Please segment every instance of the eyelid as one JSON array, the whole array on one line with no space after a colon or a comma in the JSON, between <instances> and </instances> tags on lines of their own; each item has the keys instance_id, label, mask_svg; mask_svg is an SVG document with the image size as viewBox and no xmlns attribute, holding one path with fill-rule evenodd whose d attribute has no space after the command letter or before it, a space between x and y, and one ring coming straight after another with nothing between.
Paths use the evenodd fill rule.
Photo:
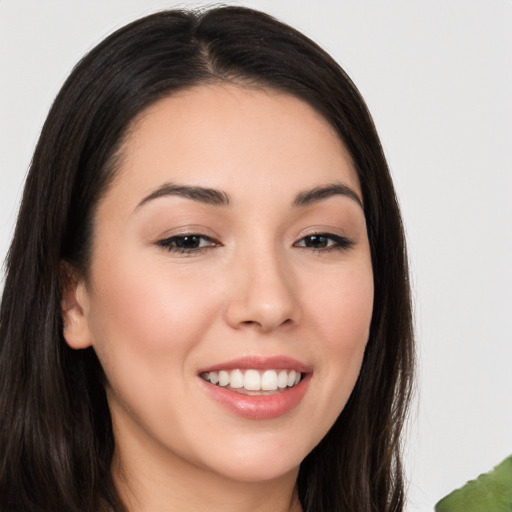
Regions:
<instances>
[{"instance_id":1,"label":"eyelid","mask_svg":"<svg viewBox=\"0 0 512 512\"><path fill-rule=\"evenodd\" d=\"M177 237L196 236L204 237L217 242L220 240L220 236L217 232L203 224L182 224L168 229L162 230L152 238L152 243L157 244L161 241L169 240L169 239Z\"/></svg>"},{"instance_id":2,"label":"eyelid","mask_svg":"<svg viewBox=\"0 0 512 512\"><path fill-rule=\"evenodd\" d=\"M313 232L306 233L293 244L293 246L311 250L314 251L324 252L334 250L348 250L356 243L346 236L328 231L319 229ZM299 244L309 237L323 237L335 242L335 243L322 247L309 247L305 245Z\"/></svg>"},{"instance_id":3,"label":"eyelid","mask_svg":"<svg viewBox=\"0 0 512 512\"><path fill-rule=\"evenodd\" d=\"M212 237L201 233L193 232L188 233L180 233L167 236L156 241L156 245L163 245L168 242L173 240L177 240L187 238L192 238L194 237L202 239L212 243L212 245L220 245L218 241L217 241Z\"/></svg>"},{"instance_id":4,"label":"eyelid","mask_svg":"<svg viewBox=\"0 0 512 512\"><path fill-rule=\"evenodd\" d=\"M175 253L186 256L191 256L199 254L207 250L222 245L217 240L210 236L196 231L183 231L167 236L156 241L156 245L171 253ZM177 242L182 241L187 238L208 242L206 245L200 245L197 247L192 247L180 246Z\"/></svg>"}]
</instances>

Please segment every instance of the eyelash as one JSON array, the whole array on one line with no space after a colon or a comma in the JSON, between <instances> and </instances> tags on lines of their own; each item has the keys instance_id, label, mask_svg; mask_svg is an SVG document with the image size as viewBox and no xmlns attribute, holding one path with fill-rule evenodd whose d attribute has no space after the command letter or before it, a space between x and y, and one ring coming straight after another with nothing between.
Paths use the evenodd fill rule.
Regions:
<instances>
[{"instance_id":1,"label":"eyelash","mask_svg":"<svg viewBox=\"0 0 512 512\"><path fill-rule=\"evenodd\" d=\"M177 235L158 241L157 245L167 250L167 251L184 255L194 255L202 252L211 247L215 247L220 244L208 236L194 233L187 234ZM196 247L184 247L179 245L186 243L187 239L191 239L199 242L206 241L207 245Z\"/></svg>"},{"instance_id":2,"label":"eyelash","mask_svg":"<svg viewBox=\"0 0 512 512\"><path fill-rule=\"evenodd\" d=\"M311 250L314 252L319 252L342 251L348 249L354 245L353 241L350 240L346 237L330 233L313 233L304 237L294 244L295 247L300 247ZM324 247L309 247L305 245L297 245L302 242L308 239L311 241L313 239L324 239L328 245L329 241L333 242L333 243Z\"/></svg>"},{"instance_id":3,"label":"eyelash","mask_svg":"<svg viewBox=\"0 0 512 512\"><path fill-rule=\"evenodd\" d=\"M194 233L177 235L158 241L157 245L163 248L167 251L183 255L194 255L199 254L210 248L219 246L220 244L208 236ZM317 252L343 251L348 249L354 245L352 241L345 237L329 233L313 233L302 238L292 246L299 247ZM314 239L318 239L321 243L332 244L321 247L314 247L305 245L308 239L314 243ZM190 242L195 243L199 242L199 247L184 247L188 238ZM201 247L202 241L207 243Z\"/></svg>"}]
</instances>

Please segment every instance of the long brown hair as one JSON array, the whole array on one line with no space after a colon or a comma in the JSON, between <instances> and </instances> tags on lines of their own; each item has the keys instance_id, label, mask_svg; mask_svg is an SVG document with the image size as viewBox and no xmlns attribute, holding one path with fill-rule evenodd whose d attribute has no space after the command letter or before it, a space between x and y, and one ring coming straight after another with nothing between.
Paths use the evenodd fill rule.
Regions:
<instances>
[{"instance_id":1,"label":"long brown hair","mask_svg":"<svg viewBox=\"0 0 512 512\"><path fill-rule=\"evenodd\" d=\"M110 468L114 447L111 421L102 380L102 370L92 348L75 352L65 344L62 334L60 274L63 260L82 272L88 272L93 212L116 170L116 155L130 122L147 106L179 89L216 82L230 82L285 91L308 102L332 124L352 156L360 180L372 259L375 295L370 335L360 375L349 401L328 434L302 463L298 479L299 497L305 512L398 512L404 509L404 489L400 451L400 436L411 389L413 366L413 341L409 284L403 229L394 190L376 131L364 102L353 83L334 60L306 36L265 14L240 7L223 7L202 12L166 11L143 18L115 32L89 53L72 72L52 106L34 154L10 251L0 314L0 511L124 511L113 484Z\"/></svg>"}]
</instances>

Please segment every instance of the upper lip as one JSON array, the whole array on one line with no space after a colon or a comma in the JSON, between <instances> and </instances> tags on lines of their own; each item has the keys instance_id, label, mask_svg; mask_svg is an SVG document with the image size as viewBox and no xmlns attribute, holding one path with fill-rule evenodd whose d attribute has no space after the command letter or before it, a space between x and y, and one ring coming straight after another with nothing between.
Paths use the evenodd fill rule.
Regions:
<instances>
[{"instance_id":1,"label":"upper lip","mask_svg":"<svg viewBox=\"0 0 512 512\"><path fill-rule=\"evenodd\" d=\"M223 370L246 369L253 369L260 370L271 369L294 370L301 373L310 373L312 368L291 357L282 355L270 356L266 356L248 355L227 361L215 364L201 369L198 373L204 373Z\"/></svg>"}]
</instances>

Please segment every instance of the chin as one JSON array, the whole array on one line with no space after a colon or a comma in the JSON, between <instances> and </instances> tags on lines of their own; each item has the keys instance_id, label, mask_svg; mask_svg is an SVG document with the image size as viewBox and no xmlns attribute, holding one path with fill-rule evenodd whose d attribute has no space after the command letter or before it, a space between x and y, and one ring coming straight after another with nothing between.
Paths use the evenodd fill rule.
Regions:
<instances>
[{"instance_id":1,"label":"chin","mask_svg":"<svg viewBox=\"0 0 512 512\"><path fill-rule=\"evenodd\" d=\"M298 440L291 434L287 434L285 439L276 438L269 440L253 439L240 440L235 444L224 444L222 450L217 453L209 452L208 461L203 459L203 464L218 474L234 481L249 483L261 482L286 478L292 476L295 480L299 468L302 461L313 447L305 447L296 442L290 444L290 440Z\"/></svg>"},{"instance_id":2,"label":"chin","mask_svg":"<svg viewBox=\"0 0 512 512\"><path fill-rule=\"evenodd\" d=\"M262 461L245 461L236 465L231 465L221 468L216 468L225 478L242 483L252 483L265 482L275 480L285 479L290 477L295 480L300 466L300 462L293 464L286 464L276 463L277 456L270 460Z\"/></svg>"}]
</instances>

